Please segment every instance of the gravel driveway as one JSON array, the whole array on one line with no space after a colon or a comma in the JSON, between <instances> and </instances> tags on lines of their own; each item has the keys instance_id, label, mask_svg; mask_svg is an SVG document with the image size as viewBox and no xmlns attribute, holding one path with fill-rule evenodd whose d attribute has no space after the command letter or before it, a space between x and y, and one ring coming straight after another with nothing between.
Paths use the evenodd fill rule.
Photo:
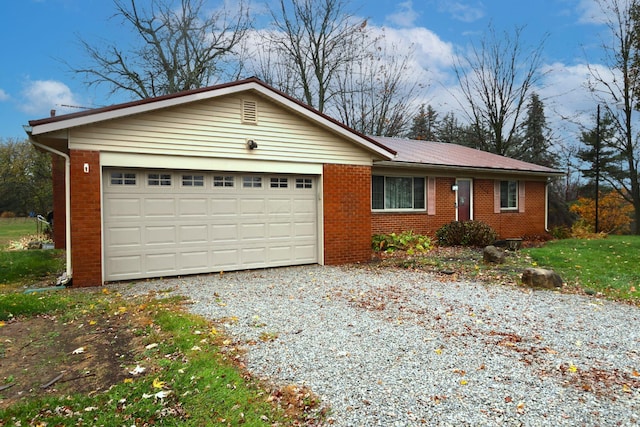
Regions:
<instances>
[{"instance_id":1,"label":"gravel driveway","mask_svg":"<svg viewBox=\"0 0 640 427\"><path fill-rule=\"evenodd\" d=\"M587 426L638 425L640 419L640 308L592 298L470 282L450 282L427 273L365 267L336 267L308 266L139 282L129 291L137 293L171 288L195 301L190 310L211 319L238 317L227 325L228 332L241 343L246 343L248 368L259 377L267 377L281 384L303 384L311 388L331 408L329 422L336 426L431 426L464 425Z\"/></svg>"}]
</instances>

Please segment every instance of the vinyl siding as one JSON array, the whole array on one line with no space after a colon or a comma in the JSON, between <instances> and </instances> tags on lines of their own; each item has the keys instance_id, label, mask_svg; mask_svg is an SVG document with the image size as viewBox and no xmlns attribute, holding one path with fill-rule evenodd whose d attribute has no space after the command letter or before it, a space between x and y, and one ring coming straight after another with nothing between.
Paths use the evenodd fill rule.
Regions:
<instances>
[{"instance_id":1,"label":"vinyl siding","mask_svg":"<svg viewBox=\"0 0 640 427\"><path fill-rule=\"evenodd\" d=\"M306 119L260 96L243 94L196 102L189 104L71 129L69 143L71 149L112 152L237 159L269 160L282 162L325 163L371 165L373 155L362 148L310 122ZM242 99L258 101L258 124L246 124L241 121ZM256 150L247 150L246 143L250 138L259 143Z\"/></svg>"}]
</instances>

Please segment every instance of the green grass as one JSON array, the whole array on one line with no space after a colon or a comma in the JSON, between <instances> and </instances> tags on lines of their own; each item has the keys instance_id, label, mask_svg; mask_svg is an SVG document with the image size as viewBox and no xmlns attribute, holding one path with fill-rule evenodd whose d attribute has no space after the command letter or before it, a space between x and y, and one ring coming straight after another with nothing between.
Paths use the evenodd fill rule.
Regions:
<instances>
[{"instance_id":1,"label":"green grass","mask_svg":"<svg viewBox=\"0 0 640 427\"><path fill-rule=\"evenodd\" d=\"M604 239L568 239L552 241L539 248L533 248L522 251L529 254L534 262L539 266L553 269L561 275L564 281L572 285L576 285L588 292L598 292L615 299L640 300L640 236L610 236Z\"/></svg>"},{"instance_id":2,"label":"green grass","mask_svg":"<svg viewBox=\"0 0 640 427\"><path fill-rule=\"evenodd\" d=\"M35 218L0 218L0 249L5 248L11 241L20 239L22 237L37 234L38 226Z\"/></svg>"},{"instance_id":3,"label":"green grass","mask_svg":"<svg viewBox=\"0 0 640 427\"><path fill-rule=\"evenodd\" d=\"M153 316L154 333L144 336L144 345L160 341L160 346L147 350L138 356L139 363L147 368L150 374L114 385L106 392L88 396L84 394L73 394L59 398L33 399L0 411L0 419L10 420L17 425L28 425L36 419L45 425L83 425L88 421L91 425L114 426L130 425L148 421L154 425L172 426L235 425L260 426L296 424L286 414L284 408L270 404L269 394L256 382L234 366L230 361L238 354L234 347L226 347L223 353L220 348L229 342L214 329L211 323L201 317L186 313L178 309L175 300L165 299L146 303L144 310ZM137 301L114 301L114 305L127 304L130 310ZM161 391L168 392L166 396L159 397L155 394ZM65 412L55 410L64 406ZM95 408L89 412L85 408Z\"/></svg>"},{"instance_id":4,"label":"green grass","mask_svg":"<svg viewBox=\"0 0 640 427\"><path fill-rule=\"evenodd\" d=\"M34 283L49 278L54 281L56 275L64 271L65 259L63 250L24 250L22 251L0 251L0 285L4 285L12 283L21 283L25 284Z\"/></svg>"}]
</instances>

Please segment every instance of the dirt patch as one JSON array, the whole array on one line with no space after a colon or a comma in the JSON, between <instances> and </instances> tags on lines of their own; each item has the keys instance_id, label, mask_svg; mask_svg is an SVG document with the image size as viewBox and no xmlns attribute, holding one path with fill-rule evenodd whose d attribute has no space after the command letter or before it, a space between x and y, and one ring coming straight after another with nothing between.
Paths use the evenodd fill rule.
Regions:
<instances>
[{"instance_id":1,"label":"dirt patch","mask_svg":"<svg viewBox=\"0 0 640 427\"><path fill-rule=\"evenodd\" d=\"M127 318L123 316L106 316L63 322L59 318L51 316L43 316L27 319L17 319L7 323L0 330L0 410L20 401L45 396L65 396L72 393L92 394L106 390L113 384L121 382L128 375L125 368L134 362L134 355L131 349L135 348L133 335Z\"/></svg>"}]
</instances>

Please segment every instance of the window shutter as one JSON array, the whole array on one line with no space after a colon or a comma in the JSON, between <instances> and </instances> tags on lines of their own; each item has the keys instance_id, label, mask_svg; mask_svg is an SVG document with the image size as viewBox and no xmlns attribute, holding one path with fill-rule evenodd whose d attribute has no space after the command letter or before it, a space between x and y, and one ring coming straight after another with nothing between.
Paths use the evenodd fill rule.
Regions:
<instances>
[{"instance_id":1,"label":"window shutter","mask_svg":"<svg viewBox=\"0 0 640 427\"><path fill-rule=\"evenodd\" d=\"M518 212L523 213L525 212L525 182L523 181L519 181L518 184Z\"/></svg>"},{"instance_id":2,"label":"window shutter","mask_svg":"<svg viewBox=\"0 0 640 427\"><path fill-rule=\"evenodd\" d=\"M494 183L494 213L500 213L501 209L500 191L500 187L501 185L499 180L495 180Z\"/></svg>"},{"instance_id":3,"label":"window shutter","mask_svg":"<svg viewBox=\"0 0 640 427\"><path fill-rule=\"evenodd\" d=\"M436 198L435 196L436 190L436 181L435 177L428 177L427 192L427 215L436 215L436 209L435 202Z\"/></svg>"}]
</instances>

